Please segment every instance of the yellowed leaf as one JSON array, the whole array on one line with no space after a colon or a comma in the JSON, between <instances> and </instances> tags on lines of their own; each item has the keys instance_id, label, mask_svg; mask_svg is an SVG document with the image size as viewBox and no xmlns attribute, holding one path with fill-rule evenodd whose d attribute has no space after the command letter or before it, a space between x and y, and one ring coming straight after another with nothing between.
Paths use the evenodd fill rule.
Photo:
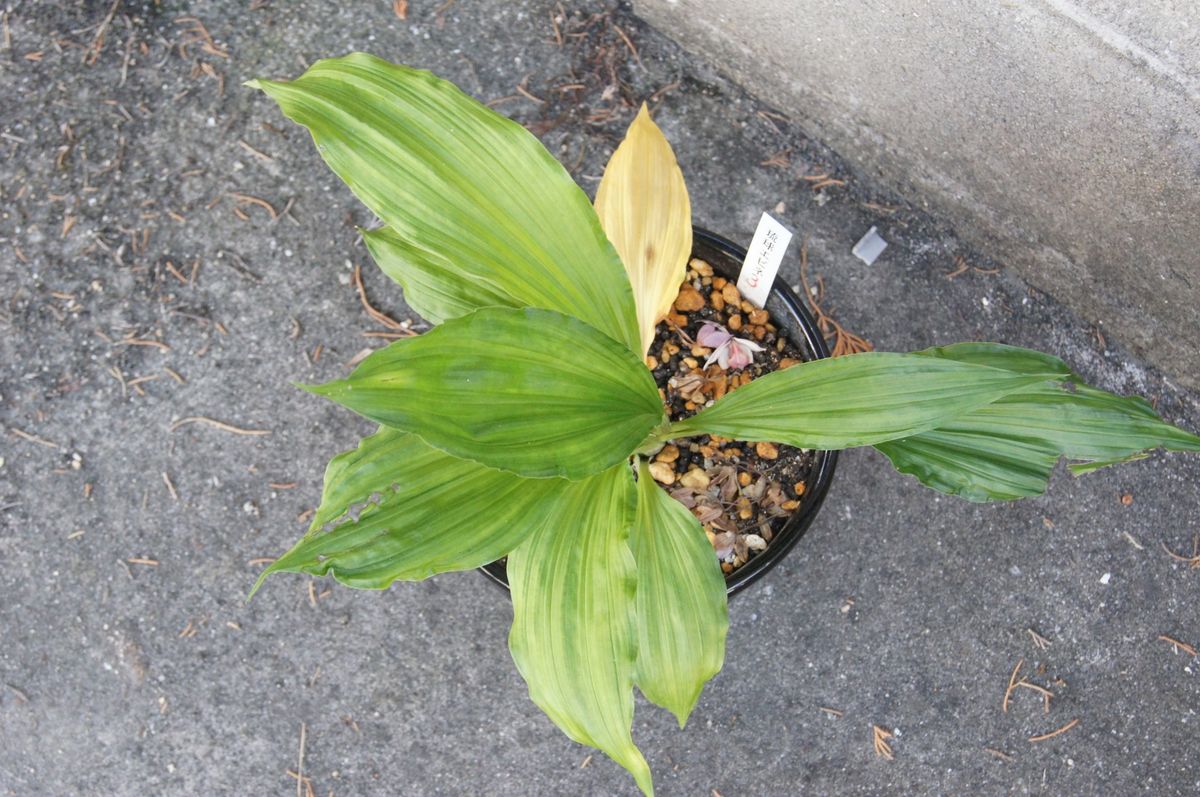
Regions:
<instances>
[{"instance_id":1,"label":"yellowed leaf","mask_svg":"<svg viewBox=\"0 0 1200 797\"><path fill-rule=\"evenodd\" d=\"M668 313L685 274L692 243L691 207L685 183L671 147L644 105L607 165L596 196L595 206L605 232L621 257L633 286L643 353L647 352L653 340L655 325Z\"/></svg>"}]
</instances>

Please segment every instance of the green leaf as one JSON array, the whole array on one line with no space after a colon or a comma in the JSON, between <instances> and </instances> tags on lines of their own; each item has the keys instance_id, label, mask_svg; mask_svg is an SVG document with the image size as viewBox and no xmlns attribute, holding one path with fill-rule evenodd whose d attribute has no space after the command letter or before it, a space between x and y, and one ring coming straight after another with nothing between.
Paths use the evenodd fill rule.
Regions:
<instances>
[{"instance_id":1,"label":"green leaf","mask_svg":"<svg viewBox=\"0 0 1200 797\"><path fill-rule=\"evenodd\" d=\"M876 353L872 352L808 362L755 379L688 419L672 424L666 436L716 434L736 439L779 442L799 447L830 450L873 444L929 430L954 417L994 401L1007 394L1055 376L1053 371L1031 374L1017 373L983 365L912 354Z\"/></svg>"},{"instance_id":2,"label":"green leaf","mask_svg":"<svg viewBox=\"0 0 1200 797\"><path fill-rule=\"evenodd\" d=\"M637 568L637 611L638 645L635 682L648 699L674 713L682 729L706 682L722 668L728 622L726 584L712 546L695 516L655 484L644 460L639 459L637 515L630 540Z\"/></svg>"},{"instance_id":3,"label":"green leaf","mask_svg":"<svg viewBox=\"0 0 1200 797\"><path fill-rule=\"evenodd\" d=\"M530 477L562 476L573 480L598 472L626 458L663 417L663 408L652 375L634 353L580 321L552 311L535 309L485 308L445 323L418 337L397 341L367 357L348 378L309 388L383 425L419 434L426 442L455 456Z\"/></svg>"},{"instance_id":4,"label":"green leaf","mask_svg":"<svg viewBox=\"0 0 1200 797\"><path fill-rule=\"evenodd\" d=\"M627 541L636 510L635 489L629 467L624 463L586 480L570 484L563 493L554 514L509 555L507 569L515 615L508 643L517 668L528 684L530 697L572 740L601 749L630 772L646 795L654 794L649 768L632 740L633 682L637 645L635 622L636 567Z\"/></svg>"},{"instance_id":5,"label":"green leaf","mask_svg":"<svg viewBox=\"0 0 1200 797\"><path fill-rule=\"evenodd\" d=\"M993 365L1025 373L1044 370L1047 364L1058 369L1062 379L1034 385L912 437L877 445L899 471L913 475L929 487L974 501L1007 500L1042 494L1055 465L1061 457L1082 461L1069 467L1078 475L1107 465L1143 457L1146 450L1159 447L1179 451L1200 451L1200 438L1162 421L1147 402L1137 397L1121 397L1087 386L1060 360L1040 353L994 344L961 344L917 353L925 357Z\"/></svg>"},{"instance_id":6,"label":"green leaf","mask_svg":"<svg viewBox=\"0 0 1200 797\"><path fill-rule=\"evenodd\" d=\"M465 279L463 270L446 258L428 251L402 237L389 227L361 232L371 256L384 273L403 287L405 299L414 310L434 324L464 315L478 308L495 306L520 307L522 303L500 288L493 285L483 278Z\"/></svg>"},{"instance_id":7,"label":"green leaf","mask_svg":"<svg viewBox=\"0 0 1200 797\"><path fill-rule=\"evenodd\" d=\"M326 164L407 244L402 256L389 262L408 272L406 301L418 312L435 322L476 298L476 283L513 298L518 305L556 310L581 319L633 350L640 351L638 325L630 283L584 192L535 137L518 124L498 114L431 73L389 63L369 55L358 53L319 61L291 83L260 80L248 84L271 95L288 117L309 129Z\"/></svg>"},{"instance_id":8,"label":"green leaf","mask_svg":"<svg viewBox=\"0 0 1200 797\"><path fill-rule=\"evenodd\" d=\"M420 580L440 572L472 569L505 556L543 522L568 482L558 479L526 479L451 456L429 446L414 435L383 428L378 433L363 439L357 449L335 456L326 470L324 493L309 534L264 571L254 589L271 573L287 571L332 576L347 586L382 590L396 580ZM322 530L330 522L337 522L328 530ZM357 515L351 510L363 504Z\"/></svg>"}]
</instances>

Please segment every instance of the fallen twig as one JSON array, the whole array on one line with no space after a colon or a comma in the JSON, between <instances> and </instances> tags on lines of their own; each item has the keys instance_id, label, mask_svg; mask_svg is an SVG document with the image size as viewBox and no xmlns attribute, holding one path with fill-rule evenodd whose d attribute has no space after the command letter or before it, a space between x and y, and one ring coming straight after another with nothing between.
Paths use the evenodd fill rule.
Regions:
<instances>
[{"instance_id":1,"label":"fallen twig","mask_svg":"<svg viewBox=\"0 0 1200 797\"><path fill-rule=\"evenodd\" d=\"M1178 554L1168 548L1165 542L1160 543L1165 552L1173 559L1183 562L1188 565L1191 569L1200 569L1200 534L1196 534L1193 540L1193 551L1190 557Z\"/></svg>"},{"instance_id":2,"label":"fallen twig","mask_svg":"<svg viewBox=\"0 0 1200 797\"><path fill-rule=\"evenodd\" d=\"M894 759L893 751L887 740L893 738L893 733L890 731L877 725L873 725L873 741L875 753L880 757L890 760Z\"/></svg>"},{"instance_id":3,"label":"fallen twig","mask_svg":"<svg viewBox=\"0 0 1200 797\"><path fill-rule=\"evenodd\" d=\"M417 334L409 329L405 325L375 308L368 299L361 273L361 266L356 264L353 273L353 281L362 305L370 317L378 323L405 336L414 336Z\"/></svg>"},{"instance_id":4,"label":"fallen twig","mask_svg":"<svg viewBox=\"0 0 1200 797\"><path fill-rule=\"evenodd\" d=\"M1029 737L1029 742L1034 743L1050 739L1067 732L1079 724L1080 720L1076 718L1059 728L1055 730L1045 734Z\"/></svg>"},{"instance_id":5,"label":"fallen twig","mask_svg":"<svg viewBox=\"0 0 1200 797\"><path fill-rule=\"evenodd\" d=\"M143 339L128 337L113 342L113 345L127 345L149 347L156 348L160 350L167 351L171 349L169 345L159 341L148 339Z\"/></svg>"},{"instance_id":6,"label":"fallen twig","mask_svg":"<svg viewBox=\"0 0 1200 797\"><path fill-rule=\"evenodd\" d=\"M236 192L230 192L229 196L233 197L239 204L250 204L258 206L264 209L269 215L272 221L276 220L279 214L271 204L264 199L252 195Z\"/></svg>"},{"instance_id":7,"label":"fallen twig","mask_svg":"<svg viewBox=\"0 0 1200 797\"><path fill-rule=\"evenodd\" d=\"M173 432L186 425L198 423L210 426L217 429L239 435L254 436L263 436L272 434L270 430L248 429L241 428L204 416L189 416L175 422L171 425L169 430Z\"/></svg>"},{"instance_id":8,"label":"fallen twig","mask_svg":"<svg viewBox=\"0 0 1200 797\"><path fill-rule=\"evenodd\" d=\"M28 433L16 428L10 428L10 433L20 438L39 445L53 449L60 449L63 447L58 444L34 434Z\"/></svg>"},{"instance_id":9,"label":"fallen twig","mask_svg":"<svg viewBox=\"0 0 1200 797\"><path fill-rule=\"evenodd\" d=\"M1166 635L1159 635L1158 640L1164 641L1171 645L1175 653L1183 652L1193 657L1198 655L1197 649L1193 646L1173 638Z\"/></svg>"},{"instance_id":10,"label":"fallen twig","mask_svg":"<svg viewBox=\"0 0 1200 797\"><path fill-rule=\"evenodd\" d=\"M1022 657L1014 667L1009 679L1007 687L1005 691L1002 703L1002 711L1007 714L1010 698L1018 683L1017 676L1024 663L1024 659Z\"/></svg>"},{"instance_id":11,"label":"fallen twig","mask_svg":"<svg viewBox=\"0 0 1200 797\"><path fill-rule=\"evenodd\" d=\"M306 740L306 723L302 723L300 735L297 772L297 797L303 797L302 790L304 759Z\"/></svg>"},{"instance_id":12,"label":"fallen twig","mask_svg":"<svg viewBox=\"0 0 1200 797\"><path fill-rule=\"evenodd\" d=\"M82 61L89 66L94 65L98 60L105 43L106 33L122 0L114 0L107 14L99 25L90 46L85 50Z\"/></svg>"},{"instance_id":13,"label":"fallen twig","mask_svg":"<svg viewBox=\"0 0 1200 797\"><path fill-rule=\"evenodd\" d=\"M812 291L807 278L808 260L807 252L808 240L806 237L801 246L800 255L801 262L800 269L801 284L806 302L812 310L819 329L827 341L833 335L832 357L836 357L873 350L873 345L859 336L849 332L825 312L820 303L823 298L824 290L823 281L819 279L816 294Z\"/></svg>"},{"instance_id":14,"label":"fallen twig","mask_svg":"<svg viewBox=\"0 0 1200 797\"><path fill-rule=\"evenodd\" d=\"M1031 628L1027 628L1027 633L1030 635L1034 645L1040 650L1045 650L1053 644L1046 638L1035 631Z\"/></svg>"}]
</instances>

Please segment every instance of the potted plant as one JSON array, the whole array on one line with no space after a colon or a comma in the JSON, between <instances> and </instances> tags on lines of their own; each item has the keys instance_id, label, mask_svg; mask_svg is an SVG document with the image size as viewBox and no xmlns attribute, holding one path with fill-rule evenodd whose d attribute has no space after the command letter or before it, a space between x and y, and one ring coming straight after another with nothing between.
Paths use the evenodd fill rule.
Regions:
<instances>
[{"instance_id":1,"label":"potted plant","mask_svg":"<svg viewBox=\"0 0 1200 797\"><path fill-rule=\"evenodd\" d=\"M703 526L726 573L726 591L730 597L748 587L777 564L798 542L818 514L836 469L838 451L805 451L785 446L771 446L770 460L758 455L753 443L729 440L715 443L703 436L690 445L669 446L655 454L650 468L663 468L655 479L675 498L684 503ZM767 372L796 361L830 357L830 351L815 319L797 294L780 281L772 286L767 304L771 321L764 339L769 349L765 355L755 355L752 368L741 370L719 364L720 350L702 346L694 339L714 322L724 323L742 308L726 306L718 310L710 296L732 290L748 252L731 241L704 229L693 229L692 263L707 272L703 275L688 265L689 281L710 298L710 308L684 316L675 310L658 327L659 333L647 362L667 397L668 410L681 409L676 415L692 414L678 388L697 387L706 399L715 396L730 377L751 377L751 371ZM485 565L481 571L504 589L509 588L504 560ZM689 474L701 482L687 484ZM689 447L695 451L690 456L680 451ZM754 333L735 330L751 339Z\"/></svg>"},{"instance_id":2,"label":"potted plant","mask_svg":"<svg viewBox=\"0 0 1200 797\"><path fill-rule=\"evenodd\" d=\"M664 447L703 435L829 451L871 444L927 486L974 501L1010 499L1042 492L1053 464L1065 455L1076 474L1139 456L1154 447L1200 452L1200 438L1164 423L1142 399L1118 397L1087 386L1060 359L999 344L967 343L908 354L874 353L811 360L756 378L672 421L647 363L658 320L671 313L693 249L687 189L668 145L643 108L604 173L594 208L567 173L529 132L430 74L357 54L318 62L294 82L252 81L311 133L324 159L386 226L363 233L374 260L403 287L408 304L436 326L371 354L345 379L307 388L381 424L379 431L331 461L310 532L261 574L289 571L332 576L348 586L377 589L446 571L476 568L506 556L514 613L509 648L534 700L570 738L604 751L629 771L645 794L653 793L650 770L632 739L633 686L684 723L704 684L722 665L727 624L726 584L711 544L696 516L656 484L650 462ZM731 330L709 328L698 349L733 371L754 361L756 342L734 343Z\"/></svg>"}]
</instances>

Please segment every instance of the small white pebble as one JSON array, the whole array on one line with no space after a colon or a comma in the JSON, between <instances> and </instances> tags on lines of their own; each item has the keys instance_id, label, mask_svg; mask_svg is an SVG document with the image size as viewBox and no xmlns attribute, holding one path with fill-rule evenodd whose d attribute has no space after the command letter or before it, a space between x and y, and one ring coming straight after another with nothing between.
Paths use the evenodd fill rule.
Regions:
<instances>
[{"instance_id":1,"label":"small white pebble","mask_svg":"<svg viewBox=\"0 0 1200 797\"><path fill-rule=\"evenodd\" d=\"M1098 581L1103 585L1109 585L1111 578L1111 573L1104 573Z\"/></svg>"}]
</instances>

